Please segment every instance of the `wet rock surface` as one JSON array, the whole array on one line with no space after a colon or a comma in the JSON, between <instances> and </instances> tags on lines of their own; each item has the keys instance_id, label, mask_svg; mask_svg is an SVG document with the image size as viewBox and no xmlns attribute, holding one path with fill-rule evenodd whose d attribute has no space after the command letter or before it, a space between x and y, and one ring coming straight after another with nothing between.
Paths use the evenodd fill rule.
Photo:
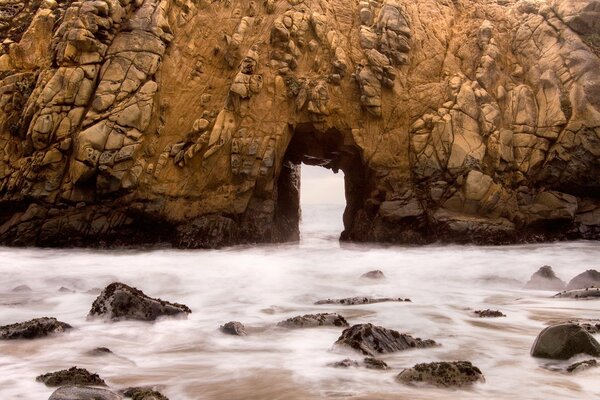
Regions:
<instances>
[{"instance_id":1,"label":"wet rock surface","mask_svg":"<svg viewBox=\"0 0 600 400\"><path fill-rule=\"evenodd\" d=\"M600 298L600 288L587 288L583 289L579 289L569 290L563 291L554 295L553 297L558 298L562 298L585 299L589 299Z\"/></svg>"},{"instance_id":2,"label":"wet rock surface","mask_svg":"<svg viewBox=\"0 0 600 400\"><path fill-rule=\"evenodd\" d=\"M567 372L571 373L575 373L583 371L589 369L593 368L597 368L599 366L598 361L594 359L589 359L591 360L586 360L571 364L566 369Z\"/></svg>"},{"instance_id":3,"label":"wet rock surface","mask_svg":"<svg viewBox=\"0 0 600 400\"><path fill-rule=\"evenodd\" d=\"M71 385L94 386L107 386L104 380L100 378L98 374L91 373L85 369L74 367L72 368L44 374L36 377L36 381L43 383L47 386L51 387L55 387Z\"/></svg>"},{"instance_id":4,"label":"wet rock surface","mask_svg":"<svg viewBox=\"0 0 600 400\"><path fill-rule=\"evenodd\" d=\"M307 328L323 326L348 327L349 325L344 317L335 313L321 313L319 314L305 314L307 315L293 317L278 323L277 326L287 328Z\"/></svg>"},{"instance_id":5,"label":"wet rock surface","mask_svg":"<svg viewBox=\"0 0 600 400\"><path fill-rule=\"evenodd\" d=\"M388 365L382 360L376 358L370 357L365 357L363 361L364 366L368 369L385 370L389 369Z\"/></svg>"},{"instance_id":6,"label":"wet rock surface","mask_svg":"<svg viewBox=\"0 0 600 400\"><path fill-rule=\"evenodd\" d=\"M424 340L419 338L414 338L409 335L400 333L397 331L374 325L370 324L358 324L344 330L342 334L335 343L336 346L347 347L360 352L365 355L372 356L417 348L424 348L438 346L435 341L428 339Z\"/></svg>"},{"instance_id":7,"label":"wet rock surface","mask_svg":"<svg viewBox=\"0 0 600 400\"><path fill-rule=\"evenodd\" d=\"M158 391L151 388L139 387L132 387L134 388L129 388L123 391L123 395L132 400L169 400L168 398Z\"/></svg>"},{"instance_id":8,"label":"wet rock surface","mask_svg":"<svg viewBox=\"0 0 600 400\"><path fill-rule=\"evenodd\" d=\"M594 287L599 288L600 286L600 272L594 269L590 269L578 275L572 279L568 284L566 289L569 290L582 289Z\"/></svg>"},{"instance_id":9,"label":"wet rock surface","mask_svg":"<svg viewBox=\"0 0 600 400\"><path fill-rule=\"evenodd\" d=\"M600 345L592 335L584 328L575 324L561 324L548 327L543 330L536 339L531 350L531 355L535 357L565 360L570 358L578 354L587 354L596 357L600 356Z\"/></svg>"},{"instance_id":10,"label":"wet rock surface","mask_svg":"<svg viewBox=\"0 0 600 400\"><path fill-rule=\"evenodd\" d=\"M332 299L320 300L314 303L317 305L331 304L342 305L351 305L370 304L386 302L411 302L411 300L407 298L383 298L361 297L351 297L353 298Z\"/></svg>"},{"instance_id":11,"label":"wet rock surface","mask_svg":"<svg viewBox=\"0 0 600 400\"><path fill-rule=\"evenodd\" d=\"M361 278L377 280L385 279L385 274L380 270L372 270L361 275Z\"/></svg>"},{"instance_id":12,"label":"wet rock surface","mask_svg":"<svg viewBox=\"0 0 600 400\"><path fill-rule=\"evenodd\" d=\"M116 393L107 389L93 387L79 386L63 386L54 391L48 399L49 400L123 400L123 397Z\"/></svg>"},{"instance_id":13,"label":"wet rock surface","mask_svg":"<svg viewBox=\"0 0 600 400\"><path fill-rule=\"evenodd\" d=\"M475 315L481 318L491 318L506 317L506 315L500 311L496 310L487 309L485 310L478 310L474 311Z\"/></svg>"},{"instance_id":14,"label":"wet rock surface","mask_svg":"<svg viewBox=\"0 0 600 400\"><path fill-rule=\"evenodd\" d=\"M406 369L399 374L397 378L400 382L408 384L426 384L441 387L459 387L468 386L480 382L485 382L485 378L480 370L470 362L466 361L454 361L452 362L437 362L417 364L414 367Z\"/></svg>"},{"instance_id":15,"label":"wet rock surface","mask_svg":"<svg viewBox=\"0 0 600 400\"><path fill-rule=\"evenodd\" d=\"M566 283L556 276L551 266L546 266L539 267L539 270L532 275L530 279L524 287L528 289L541 290L562 290L566 288Z\"/></svg>"},{"instance_id":16,"label":"wet rock surface","mask_svg":"<svg viewBox=\"0 0 600 400\"><path fill-rule=\"evenodd\" d=\"M59 321L55 318L43 317L45 318L37 318L29 321L2 326L0 326L0 339L8 340L15 339L34 339L44 337L53 334L62 333L72 328L70 325Z\"/></svg>"},{"instance_id":17,"label":"wet rock surface","mask_svg":"<svg viewBox=\"0 0 600 400\"><path fill-rule=\"evenodd\" d=\"M222 332L229 335L240 336L246 336L247 334L245 327L242 323L236 321L232 321L225 324L220 327L221 332Z\"/></svg>"},{"instance_id":18,"label":"wet rock surface","mask_svg":"<svg viewBox=\"0 0 600 400\"><path fill-rule=\"evenodd\" d=\"M187 306L176 303L172 303L159 299L152 298L146 295L141 291L137 289L121 283L116 282L109 285L105 288L94 302L89 313L89 317L98 317L113 321L126 320L155 321L158 317L167 316L185 316L192 312Z\"/></svg>"}]
</instances>

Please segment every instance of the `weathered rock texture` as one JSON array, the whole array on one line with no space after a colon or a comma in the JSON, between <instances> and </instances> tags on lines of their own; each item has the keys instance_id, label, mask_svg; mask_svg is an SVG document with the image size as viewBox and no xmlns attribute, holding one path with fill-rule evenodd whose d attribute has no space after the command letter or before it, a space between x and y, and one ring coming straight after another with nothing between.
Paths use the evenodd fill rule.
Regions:
<instances>
[{"instance_id":1,"label":"weathered rock texture","mask_svg":"<svg viewBox=\"0 0 600 400\"><path fill-rule=\"evenodd\" d=\"M578 354L584 353L596 357L600 356L600 345L595 339L587 330L580 326L575 324L561 324L548 327L541 332L536 339L531 350L531 355L535 357L558 359L568 359Z\"/></svg>"},{"instance_id":2,"label":"weathered rock texture","mask_svg":"<svg viewBox=\"0 0 600 400\"><path fill-rule=\"evenodd\" d=\"M104 380L100 378L98 374L91 373L85 369L74 367L72 368L44 374L37 377L36 380L43 383L47 386L52 387L71 385L107 386Z\"/></svg>"},{"instance_id":3,"label":"weathered rock texture","mask_svg":"<svg viewBox=\"0 0 600 400\"><path fill-rule=\"evenodd\" d=\"M299 328L307 328L323 326L348 327L349 325L344 317L335 313L321 313L319 314L308 314L301 316L296 316L280 322L276 325L282 327L294 329Z\"/></svg>"},{"instance_id":4,"label":"weathered rock texture","mask_svg":"<svg viewBox=\"0 0 600 400\"><path fill-rule=\"evenodd\" d=\"M397 377L399 381L407 384L416 383L422 383L442 387L458 387L471 385L478 382L485 382L485 379L479 368L466 361L456 361L452 362L437 362L417 364L414 367L403 370Z\"/></svg>"},{"instance_id":5,"label":"weathered rock texture","mask_svg":"<svg viewBox=\"0 0 600 400\"><path fill-rule=\"evenodd\" d=\"M0 339L8 340L17 339L33 339L47 336L52 334L61 333L72 328L69 324L59 321L55 318L43 317L24 322L1 326L0 327Z\"/></svg>"},{"instance_id":6,"label":"weathered rock texture","mask_svg":"<svg viewBox=\"0 0 600 400\"><path fill-rule=\"evenodd\" d=\"M47 400L72 400L76 399L97 400L122 400L123 397L107 389L83 386L64 386L57 389Z\"/></svg>"},{"instance_id":7,"label":"weathered rock texture","mask_svg":"<svg viewBox=\"0 0 600 400\"><path fill-rule=\"evenodd\" d=\"M189 0L84 0L72 2L4 0L0 8L0 162L0 243L14 245L114 245L164 242L181 247L211 247L236 243L284 241L298 239L300 162L344 171L347 202L343 240L422 243L440 239L464 242L511 242L551 239L600 237L600 78L598 0L421 0L342 1L338 0L195 1Z\"/></svg>"},{"instance_id":8,"label":"weathered rock texture","mask_svg":"<svg viewBox=\"0 0 600 400\"><path fill-rule=\"evenodd\" d=\"M407 298L383 298L361 297L351 297L353 298L332 299L320 300L314 303L316 305L333 304L340 305L344 305L351 306L349 305L371 304L385 302L411 302L411 300Z\"/></svg>"},{"instance_id":9,"label":"weathered rock texture","mask_svg":"<svg viewBox=\"0 0 600 400\"><path fill-rule=\"evenodd\" d=\"M541 267L532 275L530 279L524 287L528 289L541 290L562 290L566 287L566 283L557 277L551 266L546 265Z\"/></svg>"}]
</instances>

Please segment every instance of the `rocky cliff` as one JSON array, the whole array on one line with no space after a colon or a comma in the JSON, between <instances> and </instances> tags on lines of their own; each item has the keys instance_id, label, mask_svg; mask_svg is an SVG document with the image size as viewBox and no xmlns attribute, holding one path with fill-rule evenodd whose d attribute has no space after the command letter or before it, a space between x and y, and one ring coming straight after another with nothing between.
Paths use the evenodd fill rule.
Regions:
<instances>
[{"instance_id":1,"label":"rocky cliff","mask_svg":"<svg viewBox=\"0 0 600 400\"><path fill-rule=\"evenodd\" d=\"M600 1L596 0L352 0L81 0L0 0L0 243L11 245L103 245L167 243L180 247L209 247L238 243L287 241L298 238L300 163L318 165L345 173L346 200L344 240L421 243L437 240L498 243L573 238L600 239Z\"/></svg>"}]
</instances>

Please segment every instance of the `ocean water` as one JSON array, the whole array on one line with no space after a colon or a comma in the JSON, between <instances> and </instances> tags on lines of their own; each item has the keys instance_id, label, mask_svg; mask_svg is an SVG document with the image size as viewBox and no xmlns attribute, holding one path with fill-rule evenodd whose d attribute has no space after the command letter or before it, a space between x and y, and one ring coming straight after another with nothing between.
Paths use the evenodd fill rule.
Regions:
<instances>
[{"instance_id":1,"label":"ocean water","mask_svg":"<svg viewBox=\"0 0 600 400\"><path fill-rule=\"evenodd\" d=\"M564 281L587 269L600 267L600 246L595 241L496 247L464 246L384 247L340 244L337 239L341 230L341 206L312 206L303 211L302 240L296 244L249 246L207 251L154 250L110 251L0 248L0 325L51 315L76 327L66 334L34 341L0 341L0 399L47 399L53 390L34 380L40 374L76 366L98 373L113 388L154 384L172 400L203 399L539 399L588 399L600 397L599 370L591 369L571 376L554 370L569 363L531 358L529 352L536 335L551 321L576 318L600 318L599 302L550 298L552 292L523 290L523 285L540 266L548 263ZM316 312L339 312L352 324L368 322L441 343L441 347L406 351L380 356L392 369L383 372L361 368L337 369L326 365L345 358L361 359L361 355L331 348L341 333L341 328L284 330L274 324L289 317ZM86 317L97 291L116 280L141 288L148 295L186 304L194 311L187 319L162 319L155 323L86 321ZM449 390L401 385L394 378L402 369L418 363L440 360L470 360L482 370L487 382L465 390ZM410 297L413 303L385 303L357 306L313 305L318 299L357 296ZM245 324L250 335L234 338L220 333L219 326L234 319ZM473 309L500 309L507 318L481 319L473 316ZM364 281L359 275L380 268L388 277L383 281ZM114 354L93 357L86 352L97 347L108 347ZM12 292L18 285L29 285L31 292ZM58 291L62 286L73 292Z\"/></svg>"}]
</instances>

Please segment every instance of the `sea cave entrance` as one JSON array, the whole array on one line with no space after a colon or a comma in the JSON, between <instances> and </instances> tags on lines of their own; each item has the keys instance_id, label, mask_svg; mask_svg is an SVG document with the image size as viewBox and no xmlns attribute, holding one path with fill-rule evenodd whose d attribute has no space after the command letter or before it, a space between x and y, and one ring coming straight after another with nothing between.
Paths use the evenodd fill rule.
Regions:
<instances>
[{"instance_id":1,"label":"sea cave entrance","mask_svg":"<svg viewBox=\"0 0 600 400\"><path fill-rule=\"evenodd\" d=\"M275 220L275 230L278 234L276 240L281 242L298 241L300 237L300 224L302 212L302 199L308 196L300 196L303 188L302 179L302 166L307 169L304 175L308 184L311 180L310 175L314 176L314 167L320 167L328 169L336 173L343 173L343 179L345 206L343 214L343 230L340 234L340 239L351 239L356 215L358 211L364 208L364 204L371 190L369 186L370 179L369 170L363 163L359 148L353 140L351 130L343 131L335 129L317 130L313 124L300 124L294 127L290 127L292 135L284 157L277 184L277 198ZM335 194L330 192L321 194L325 203L336 201ZM310 187L305 190L319 190L319 187ZM328 216L323 222L332 221ZM334 185L329 191L336 190ZM317 201L313 198L310 203Z\"/></svg>"}]
</instances>

